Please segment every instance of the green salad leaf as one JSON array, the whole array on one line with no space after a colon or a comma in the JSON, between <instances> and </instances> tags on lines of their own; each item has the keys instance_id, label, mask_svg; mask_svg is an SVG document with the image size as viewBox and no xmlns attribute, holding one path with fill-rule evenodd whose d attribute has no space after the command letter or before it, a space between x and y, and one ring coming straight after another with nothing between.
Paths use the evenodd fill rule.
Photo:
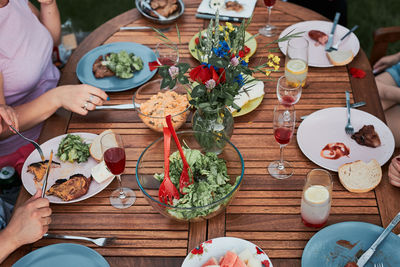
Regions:
<instances>
[{"instance_id":1,"label":"green salad leaf","mask_svg":"<svg viewBox=\"0 0 400 267\"><path fill-rule=\"evenodd\" d=\"M184 189L185 195L180 195L180 200L174 200L174 206L180 208L188 208L205 206L209 205L222 198L232 191L239 179L237 178L235 183L231 184L225 161L221 159L214 153L210 152L203 154L198 150L183 148L185 156L193 174L189 173L191 179L195 179L193 183ZM219 209L221 204L223 204L231 198L227 198L225 201L215 205L197 209L189 210L166 209L170 214L179 219L190 219L202 216L206 216L211 213ZM179 189L179 181L183 166L179 151L176 151L169 156L170 164L170 177L173 184ZM162 182L165 174L155 174L154 176L158 181Z\"/></svg>"},{"instance_id":2,"label":"green salad leaf","mask_svg":"<svg viewBox=\"0 0 400 267\"><path fill-rule=\"evenodd\" d=\"M122 49L119 53L111 53L106 56L106 60L102 61L102 64L106 66L112 71L114 72L117 77L125 79L132 78L134 75L134 71L140 71L143 67L143 62L141 58L133 53L129 53Z\"/></svg>"},{"instance_id":3,"label":"green salad leaf","mask_svg":"<svg viewBox=\"0 0 400 267\"><path fill-rule=\"evenodd\" d=\"M86 144L82 138L80 136L76 135L68 134L67 136L62 139L59 145L58 150L56 155L60 158L61 161L67 161L71 162L71 163L75 161L79 163L84 162L86 162L90 156L89 148L89 144Z\"/></svg>"}]
</instances>

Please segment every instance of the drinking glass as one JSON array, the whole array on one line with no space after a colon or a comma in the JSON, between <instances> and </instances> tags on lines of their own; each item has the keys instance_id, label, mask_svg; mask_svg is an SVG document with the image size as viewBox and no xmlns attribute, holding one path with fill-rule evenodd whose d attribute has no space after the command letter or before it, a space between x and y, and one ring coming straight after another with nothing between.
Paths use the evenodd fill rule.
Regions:
<instances>
[{"instance_id":1,"label":"drinking glass","mask_svg":"<svg viewBox=\"0 0 400 267\"><path fill-rule=\"evenodd\" d=\"M293 135L294 130L296 121L295 111L293 106L288 107L284 105L279 104L274 108L273 117L273 124L274 136L276 140L280 145L280 160L276 161L270 163L268 167L268 171L271 176L278 179L285 179L289 177L293 174L293 168L289 162L283 160L283 150L285 146L289 143Z\"/></svg>"},{"instance_id":2,"label":"drinking glass","mask_svg":"<svg viewBox=\"0 0 400 267\"><path fill-rule=\"evenodd\" d=\"M172 66L178 63L179 59L179 55L178 46L174 43L158 43L155 49L155 53L157 57L157 62L161 65L167 65Z\"/></svg>"},{"instance_id":3,"label":"drinking glass","mask_svg":"<svg viewBox=\"0 0 400 267\"><path fill-rule=\"evenodd\" d=\"M326 224L330 211L332 194L332 190L333 184L331 175L328 171L321 169L312 169L307 175L306 181L303 190L301 204L301 214L302 222L308 227L320 228Z\"/></svg>"},{"instance_id":4,"label":"drinking glass","mask_svg":"<svg viewBox=\"0 0 400 267\"><path fill-rule=\"evenodd\" d=\"M119 188L113 191L110 196L110 202L113 207L121 209L130 207L136 200L136 196L134 191L130 188L122 187L121 176L125 168L126 158L124 146L122 138L119 134L115 133L108 133L103 136L100 141L103 155L103 159L107 167L111 173L117 177L119 184Z\"/></svg>"},{"instance_id":5,"label":"drinking glass","mask_svg":"<svg viewBox=\"0 0 400 267\"><path fill-rule=\"evenodd\" d=\"M267 25L264 27L259 29L259 33L262 35L269 37L274 36L276 27L272 25L271 26L270 20L271 14L271 10L275 4L276 0L263 0L265 5L266 7L267 5L268 12L268 16Z\"/></svg>"},{"instance_id":6,"label":"drinking glass","mask_svg":"<svg viewBox=\"0 0 400 267\"><path fill-rule=\"evenodd\" d=\"M306 79L308 71L308 60L309 42L304 38L293 38L288 41L286 57L285 58L285 75L290 85L294 87L300 84L303 88L306 83Z\"/></svg>"},{"instance_id":7,"label":"drinking glass","mask_svg":"<svg viewBox=\"0 0 400 267\"><path fill-rule=\"evenodd\" d=\"M279 102L286 107L290 107L298 102L301 96L302 90L302 88L298 82L296 87L295 84L290 83L287 78L286 76L281 76L278 80L277 85L277 91L276 91Z\"/></svg>"}]
</instances>

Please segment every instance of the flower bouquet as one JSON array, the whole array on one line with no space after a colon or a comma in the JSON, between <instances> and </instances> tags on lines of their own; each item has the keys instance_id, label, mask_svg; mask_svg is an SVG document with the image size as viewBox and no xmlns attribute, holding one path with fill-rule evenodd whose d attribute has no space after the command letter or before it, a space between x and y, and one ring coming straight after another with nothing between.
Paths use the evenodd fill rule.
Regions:
<instances>
[{"instance_id":1,"label":"flower bouquet","mask_svg":"<svg viewBox=\"0 0 400 267\"><path fill-rule=\"evenodd\" d=\"M245 45L251 38L255 38L258 34L252 36L246 40L246 29L252 20L243 20L239 26L235 26L228 22L223 26L219 24L219 17L217 13L215 21L211 20L207 29L198 33L196 44L198 58L203 62L190 70L190 65L186 63L178 63L174 65L158 65L159 73L162 77L161 87L173 88L177 82L189 85L188 93L191 105L197 109L193 119L193 130L208 132L213 132L217 137L213 140L203 139L199 136L199 143L205 147L223 149L227 139L229 140L233 132L233 118L228 106L236 110L240 110L240 106L235 103L235 97L247 90L245 85L255 79L251 76L257 72L265 73L267 80L270 73L279 70L280 57L270 53L265 63L254 67L249 67L249 50ZM172 47L176 47L164 34L156 30L161 38L166 44L170 43ZM284 41L296 36L296 34L289 35L268 44ZM177 26L178 37L180 41L179 30ZM189 78L185 76L189 70Z\"/></svg>"}]
</instances>

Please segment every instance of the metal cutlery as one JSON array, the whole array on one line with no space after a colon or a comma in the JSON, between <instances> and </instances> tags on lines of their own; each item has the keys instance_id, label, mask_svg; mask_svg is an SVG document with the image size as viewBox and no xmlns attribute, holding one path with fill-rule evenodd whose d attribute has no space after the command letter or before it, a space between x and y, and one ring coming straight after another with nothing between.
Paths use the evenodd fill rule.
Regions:
<instances>
[{"instance_id":1,"label":"metal cutlery","mask_svg":"<svg viewBox=\"0 0 400 267\"><path fill-rule=\"evenodd\" d=\"M365 253L358 259L357 264L359 267L363 267L368 261L374 253L379 245L387 236L400 221L400 211L380 235L377 239Z\"/></svg>"},{"instance_id":2,"label":"metal cutlery","mask_svg":"<svg viewBox=\"0 0 400 267\"><path fill-rule=\"evenodd\" d=\"M149 3L145 1L141 1L141 5L147 9L151 11L156 15L157 15L159 19L164 20L168 19L167 18L158 13L158 12L151 7Z\"/></svg>"},{"instance_id":3,"label":"metal cutlery","mask_svg":"<svg viewBox=\"0 0 400 267\"><path fill-rule=\"evenodd\" d=\"M241 18L235 17L223 16L219 16L219 20L222 21L239 22L243 21L242 20ZM205 14L197 13L196 16L196 18L205 19L215 19L216 17L215 15Z\"/></svg>"},{"instance_id":4,"label":"metal cutlery","mask_svg":"<svg viewBox=\"0 0 400 267\"><path fill-rule=\"evenodd\" d=\"M94 239L86 237L80 236L62 235L47 233L43 235L43 237L48 238L59 239L78 240L82 240L91 242L97 245L102 247L105 246L112 244L113 242L116 238L114 237L108 238L110 237L104 238L100 238Z\"/></svg>"},{"instance_id":5,"label":"metal cutlery","mask_svg":"<svg viewBox=\"0 0 400 267\"><path fill-rule=\"evenodd\" d=\"M352 29L347 32L342 38L331 47L330 47L328 51L337 50L338 50L338 47L343 40L353 32L360 26L356 25L352 28Z\"/></svg>"},{"instance_id":6,"label":"metal cutlery","mask_svg":"<svg viewBox=\"0 0 400 267\"><path fill-rule=\"evenodd\" d=\"M120 27L121 32L122 31L127 30L151 30L156 29L161 32L168 32L171 28L172 27L160 28L155 28L148 26L133 26L131 27L128 26L124 27Z\"/></svg>"},{"instance_id":7,"label":"metal cutlery","mask_svg":"<svg viewBox=\"0 0 400 267\"><path fill-rule=\"evenodd\" d=\"M350 94L347 90L346 93L346 98L347 116L347 123L345 127L345 130L346 134L351 135L354 133L354 128L351 124L350 104Z\"/></svg>"},{"instance_id":8,"label":"metal cutlery","mask_svg":"<svg viewBox=\"0 0 400 267\"><path fill-rule=\"evenodd\" d=\"M121 105L116 105L100 106L96 106L96 110L107 109L133 109L140 107L140 104L119 104Z\"/></svg>"},{"instance_id":9,"label":"metal cutlery","mask_svg":"<svg viewBox=\"0 0 400 267\"><path fill-rule=\"evenodd\" d=\"M333 39L336 27L340 17L340 13L338 12L336 12L332 27L331 31L328 38L328 41L325 46L325 51L331 51L328 49L330 49L333 43Z\"/></svg>"},{"instance_id":10,"label":"metal cutlery","mask_svg":"<svg viewBox=\"0 0 400 267\"><path fill-rule=\"evenodd\" d=\"M53 150L51 150L50 157L49 159L47 168L45 174L43 183L42 188L42 193L41 197L44 198L45 196L47 184L48 178L49 175L52 162L53 154Z\"/></svg>"},{"instance_id":11,"label":"metal cutlery","mask_svg":"<svg viewBox=\"0 0 400 267\"><path fill-rule=\"evenodd\" d=\"M33 144L34 146L38 151L41 157L42 161L45 161L45 158L43 152L38 143L33 140L30 139L24 136L11 125L9 125L13 130L16 133L21 137L27 141Z\"/></svg>"},{"instance_id":12,"label":"metal cutlery","mask_svg":"<svg viewBox=\"0 0 400 267\"><path fill-rule=\"evenodd\" d=\"M355 108L360 107L366 105L366 102L362 101L358 102L357 102L350 105L351 108ZM301 120L303 120L309 115L303 115L305 116L301 116Z\"/></svg>"}]
</instances>

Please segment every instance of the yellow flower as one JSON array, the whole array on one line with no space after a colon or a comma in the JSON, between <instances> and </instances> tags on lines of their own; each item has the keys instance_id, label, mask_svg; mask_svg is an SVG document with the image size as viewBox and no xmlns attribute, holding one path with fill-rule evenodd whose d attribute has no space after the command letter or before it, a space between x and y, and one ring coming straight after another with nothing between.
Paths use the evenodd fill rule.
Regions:
<instances>
[{"instance_id":1,"label":"yellow flower","mask_svg":"<svg viewBox=\"0 0 400 267\"><path fill-rule=\"evenodd\" d=\"M249 61L249 56L248 55L244 57L244 60L247 64Z\"/></svg>"},{"instance_id":2,"label":"yellow flower","mask_svg":"<svg viewBox=\"0 0 400 267\"><path fill-rule=\"evenodd\" d=\"M230 32L234 31L234 27L233 26L230 22L226 22L226 26Z\"/></svg>"},{"instance_id":3,"label":"yellow flower","mask_svg":"<svg viewBox=\"0 0 400 267\"><path fill-rule=\"evenodd\" d=\"M274 63L270 61L268 61L267 64L269 67L274 67Z\"/></svg>"},{"instance_id":4,"label":"yellow flower","mask_svg":"<svg viewBox=\"0 0 400 267\"><path fill-rule=\"evenodd\" d=\"M266 72L266 76L268 76L272 73L271 72L270 70L266 70L265 74Z\"/></svg>"},{"instance_id":5,"label":"yellow flower","mask_svg":"<svg viewBox=\"0 0 400 267\"><path fill-rule=\"evenodd\" d=\"M269 54L268 57L268 59L273 59L274 57L274 55L273 54Z\"/></svg>"},{"instance_id":6,"label":"yellow flower","mask_svg":"<svg viewBox=\"0 0 400 267\"><path fill-rule=\"evenodd\" d=\"M279 65L275 65L274 68L275 72L276 71L279 69Z\"/></svg>"},{"instance_id":7,"label":"yellow flower","mask_svg":"<svg viewBox=\"0 0 400 267\"><path fill-rule=\"evenodd\" d=\"M280 58L278 56L274 56L273 59L272 59L275 64L279 64L280 62Z\"/></svg>"},{"instance_id":8,"label":"yellow flower","mask_svg":"<svg viewBox=\"0 0 400 267\"><path fill-rule=\"evenodd\" d=\"M219 26L219 30L222 31L225 29L220 25Z\"/></svg>"}]
</instances>

